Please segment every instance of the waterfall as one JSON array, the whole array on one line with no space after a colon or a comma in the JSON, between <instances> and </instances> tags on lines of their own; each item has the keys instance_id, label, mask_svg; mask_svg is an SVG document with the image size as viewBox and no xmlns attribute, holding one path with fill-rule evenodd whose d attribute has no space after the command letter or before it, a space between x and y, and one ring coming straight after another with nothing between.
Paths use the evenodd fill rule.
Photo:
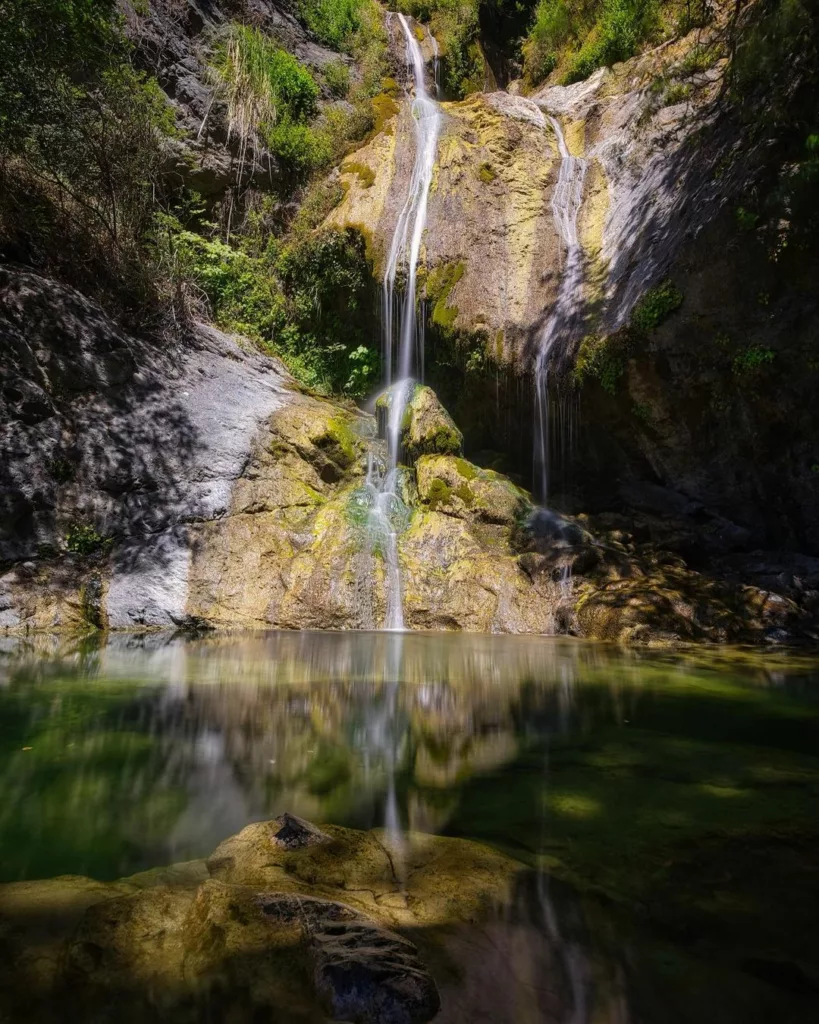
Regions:
<instances>
[{"instance_id":1,"label":"waterfall","mask_svg":"<svg viewBox=\"0 0 819 1024\"><path fill-rule=\"evenodd\" d=\"M415 155L408 192L391 241L383 285L382 302L385 385L391 389L386 431L387 449L386 466L370 459L365 487L370 494L370 531L377 538L386 568L387 609L383 628L394 630L404 629L396 522L403 510L398 463L402 420L416 380L423 376L423 317L417 313L417 270L427 217L428 199L436 156L441 119L440 109L427 90L424 59L419 43L405 16L389 14L388 18L396 17L406 40L406 59L414 90L411 109L415 140ZM403 271L403 295L395 293L399 270ZM433 48L437 62L438 49L433 38Z\"/></svg>"},{"instance_id":2,"label":"waterfall","mask_svg":"<svg viewBox=\"0 0 819 1024\"><path fill-rule=\"evenodd\" d=\"M545 504L548 495L549 475L549 434L548 371L552 349L558 340L567 341L582 313L583 255L577 233L577 220L582 198L587 161L570 155L561 127L557 119L547 114L547 119L554 130L561 160L558 179L551 201L553 217L561 243L565 248L565 259L557 295L551 315L540 336L535 367L535 419L534 488L538 498Z\"/></svg>"}]
</instances>

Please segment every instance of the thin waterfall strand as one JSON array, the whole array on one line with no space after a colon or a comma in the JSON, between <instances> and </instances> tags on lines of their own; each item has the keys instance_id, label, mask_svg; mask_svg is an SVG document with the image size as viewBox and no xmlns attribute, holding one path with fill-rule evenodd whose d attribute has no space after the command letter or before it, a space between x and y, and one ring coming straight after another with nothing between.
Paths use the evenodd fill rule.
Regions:
<instances>
[{"instance_id":1,"label":"thin waterfall strand","mask_svg":"<svg viewBox=\"0 0 819 1024\"><path fill-rule=\"evenodd\" d=\"M553 217L561 242L565 249L565 260L554 308L540 338L535 368L535 419L534 484L537 495L544 504L547 500L549 481L549 430L548 369L553 348L558 340L567 341L582 311L583 269L583 255L577 233L577 219L582 199L587 161L570 155L561 127L556 118L546 115L554 131L561 160L558 179L551 201Z\"/></svg>"},{"instance_id":2,"label":"thin waterfall strand","mask_svg":"<svg viewBox=\"0 0 819 1024\"><path fill-rule=\"evenodd\" d=\"M382 470L371 459L365 485L372 493L370 508L371 531L377 536L386 567L387 607L384 627L389 630L404 629L397 533L394 524L396 505L401 506L399 468L401 423L414 386L414 381L423 375L423 322L417 311L417 270L427 217L427 208L440 130L441 116L439 106L427 91L423 55L418 41L403 14L391 15L397 18L406 41L406 61L412 76L414 95L411 108L415 139L415 156L408 192L391 241L382 293L383 339L385 383L391 390L386 428L387 466ZM399 269L405 270L405 283L400 308L396 288Z\"/></svg>"}]
</instances>

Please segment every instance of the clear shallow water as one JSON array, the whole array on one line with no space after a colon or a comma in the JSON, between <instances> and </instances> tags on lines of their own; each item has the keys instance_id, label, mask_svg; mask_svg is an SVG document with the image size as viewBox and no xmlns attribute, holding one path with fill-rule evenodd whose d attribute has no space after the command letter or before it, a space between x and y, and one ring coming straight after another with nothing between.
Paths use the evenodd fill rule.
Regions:
<instances>
[{"instance_id":1,"label":"clear shallow water","mask_svg":"<svg viewBox=\"0 0 819 1024\"><path fill-rule=\"evenodd\" d=\"M806 660L736 656L704 650L690 656L627 652L570 641L461 635L289 633L190 640L116 637L106 646L45 640L33 644L7 642L0 655L0 882L73 873L109 880L154 866L200 857L248 823L289 811L317 822L435 832L484 840L534 868L524 902L562 955L569 994L559 1020L575 1022L680 1021L814 1021L819 1019L819 940L814 927L819 891L819 672ZM536 952L507 951L509 1000L538 973ZM517 1019L494 1009L486 1020Z\"/></svg>"}]
</instances>

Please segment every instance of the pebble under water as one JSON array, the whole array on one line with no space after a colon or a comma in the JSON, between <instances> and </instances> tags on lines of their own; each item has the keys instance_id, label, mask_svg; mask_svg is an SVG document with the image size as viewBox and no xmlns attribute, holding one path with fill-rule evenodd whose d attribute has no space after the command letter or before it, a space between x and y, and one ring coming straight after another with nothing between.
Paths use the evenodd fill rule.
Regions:
<instances>
[{"instance_id":1,"label":"pebble under water","mask_svg":"<svg viewBox=\"0 0 819 1024\"><path fill-rule=\"evenodd\" d=\"M446 931L450 961L431 967L443 999L439 1020L577 1024L810 1022L819 1019L819 745L819 663L807 655L706 649L673 652L629 651L568 640L457 634L274 633L204 637L116 636L107 641L7 640L0 649L0 884L77 874L108 881L163 865L203 858L243 826L288 812L318 824L387 829L399 842L410 830L477 840L525 864L514 901L487 917ZM5 942L0 885L0 951Z\"/></svg>"}]
</instances>

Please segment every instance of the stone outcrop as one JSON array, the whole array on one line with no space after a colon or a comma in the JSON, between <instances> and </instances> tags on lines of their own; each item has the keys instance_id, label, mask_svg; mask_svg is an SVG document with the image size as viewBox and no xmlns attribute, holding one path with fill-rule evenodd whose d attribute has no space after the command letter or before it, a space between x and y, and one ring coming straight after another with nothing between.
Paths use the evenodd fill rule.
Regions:
<instances>
[{"instance_id":1,"label":"stone outcrop","mask_svg":"<svg viewBox=\"0 0 819 1024\"><path fill-rule=\"evenodd\" d=\"M215 45L232 21L245 19L267 33L310 68L320 70L326 63L340 59L338 54L318 44L298 21L292 5L282 0L251 0L240 7L228 0L191 1L181 4L171 0L151 0L151 4L123 4L126 32L134 44L136 61L156 78L169 100L181 135L166 142L166 174L175 185L181 182L201 195L207 203L220 202L231 187L252 185L266 191L277 181L279 169L275 157L262 146L228 136L227 105L211 66Z\"/></svg>"},{"instance_id":2,"label":"stone outcrop","mask_svg":"<svg viewBox=\"0 0 819 1024\"><path fill-rule=\"evenodd\" d=\"M2 278L4 365L1 490L4 519L0 548L6 566L0 578L0 626L6 631L223 627L378 628L385 614L387 586L383 559L368 516L367 459L385 457L372 415L300 392L280 364L203 325L173 348L124 334L94 305L70 290L27 273L5 269ZM519 633L567 632L612 639L780 640L805 634L818 607L819 575L805 559L787 570L771 559L742 562L745 534L726 519L707 515L695 529L681 508L616 517L562 517L533 509L530 497L506 477L449 452L460 451L460 433L429 387L416 387L407 411L403 446L414 462L401 470L405 514L397 529L404 618L410 628ZM733 544L733 559L702 575L687 563L710 544L715 557ZM632 499L653 506L660 498L645 488Z\"/></svg>"},{"instance_id":3,"label":"stone outcrop","mask_svg":"<svg viewBox=\"0 0 819 1024\"><path fill-rule=\"evenodd\" d=\"M461 455L463 450L463 436L450 415L443 407L431 387L411 382L394 385L378 398L376 404L376 413L379 431L384 437L388 430L391 411L399 389L411 391L403 396L404 407L402 421L398 426L398 441L403 459L411 464L424 455Z\"/></svg>"},{"instance_id":4,"label":"stone outcrop","mask_svg":"<svg viewBox=\"0 0 819 1024\"><path fill-rule=\"evenodd\" d=\"M434 1018L442 1004L439 989L423 953L404 933L444 927L451 933L461 924L480 927L512 900L523 865L474 842L409 833L396 842L379 831L365 833L323 825L324 842L307 842L283 850L276 837L295 826L314 837L317 827L286 815L276 821L253 824L221 845L208 861L209 875L198 861L105 884L73 876L0 886L1 1012L9 1022L32 1018L56 1022L105 1016L116 1007L123 1020L201 1020L204 1013L246 1021L266 1012L286 1021L340 1020L362 1024L421 1024ZM473 954L458 964L464 978L480 973ZM448 961L436 956L435 971ZM425 942L427 954L437 946Z\"/></svg>"}]
</instances>

